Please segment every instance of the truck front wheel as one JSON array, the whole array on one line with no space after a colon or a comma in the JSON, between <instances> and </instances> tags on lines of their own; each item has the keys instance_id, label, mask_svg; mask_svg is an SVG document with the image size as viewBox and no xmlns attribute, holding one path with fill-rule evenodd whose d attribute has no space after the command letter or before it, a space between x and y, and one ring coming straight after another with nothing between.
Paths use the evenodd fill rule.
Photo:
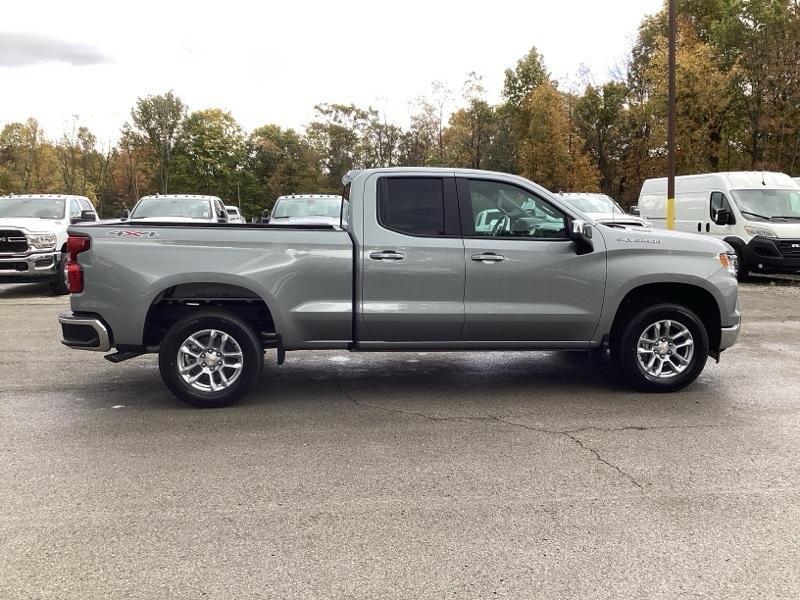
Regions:
<instances>
[{"instance_id":1,"label":"truck front wheel","mask_svg":"<svg viewBox=\"0 0 800 600\"><path fill-rule=\"evenodd\" d=\"M686 307L676 304L664 303L642 308L632 313L620 332L612 338L611 353L613 362L628 382L639 390L651 392L669 392L679 390L693 382L702 371L706 363L709 349L708 335L705 326L695 313Z\"/></svg>"},{"instance_id":2,"label":"truck front wheel","mask_svg":"<svg viewBox=\"0 0 800 600\"><path fill-rule=\"evenodd\" d=\"M230 312L208 310L195 313L178 321L167 331L159 350L159 366L162 379L171 392L181 400L194 406L204 408L228 406L243 398L260 374L263 364L263 351L254 331L248 323Z\"/></svg>"}]
</instances>

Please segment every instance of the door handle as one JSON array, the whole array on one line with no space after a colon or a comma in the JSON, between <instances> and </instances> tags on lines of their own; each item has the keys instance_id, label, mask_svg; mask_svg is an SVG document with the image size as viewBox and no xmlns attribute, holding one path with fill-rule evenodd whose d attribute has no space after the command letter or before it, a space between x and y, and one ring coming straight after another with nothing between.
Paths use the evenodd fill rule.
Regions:
<instances>
[{"instance_id":1,"label":"door handle","mask_svg":"<svg viewBox=\"0 0 800 600\"><path fill-rule=\"evenodd\" d=\"M405 254L401 252L391 251L377 251L369 254L370 259L375 260L380 260L399 261L405 259Z\"/></svg>"},{"instance_id":2,"label":"door handle","mask_svg":"<svg viewBox=\"0 0 800 600\"><path fill-rule=\"evenodd\" d=\"M504 256L491 253L485 253L481 254L475 254L470 257L474 261L487 263L494 262L500 262L506 259Z\"/></svg>"}]
</instances>

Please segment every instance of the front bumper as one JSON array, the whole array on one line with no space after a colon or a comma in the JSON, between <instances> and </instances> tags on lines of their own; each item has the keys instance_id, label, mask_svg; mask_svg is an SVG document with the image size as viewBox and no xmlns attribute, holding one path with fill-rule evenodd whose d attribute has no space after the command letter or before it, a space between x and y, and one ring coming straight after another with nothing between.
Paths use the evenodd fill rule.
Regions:
<instances>
[{"instance_id":1,"label":"front bumper","mask_svg":"<svg viewBox=\"0 0 800 600\"><path fill-rule=\"evenodd\" d=\"M0 255L0 282L9 283L20 282L18 283L39 281L57 276L62 255L60 251L49 251L28 254L12 255Z\"/></svg>"},{"instance_id":2,"label":"front bumper","mask_svg":"<svg viewBox=\"0 0 800 600\"><path fill-rule=\"evenodd\" d=\"M60 314L58 319L62 329L62 344L74 349L108 352L111 348L112 342L112 334L110 329L107 325L99 316L88 313L82 313L76 314L70 311Z\"/></svg>"},{"instance_id":3,"label":"front bumper","mask_svg":"<svg viewBox=\"0 0 800 600\"><path fill-rule=\"evenodd\" d=\"M795 273L800 272L800 240L776 238L770 238L758 236L751 239L744 249L746 266L749 271L768 273Z\"/></svg>"},{"instance_id":4,"label":"front bumper","mask_svg":"<svg viewBox=\"0 0 800 600\"><path fill-rule=\"evenodd\" d=\"M722 327L720 338L719 351L727 349L733 346L736 342L738 338L740 330L740 323L738 323L734 326L730 327Z\"/></svg>"}]
</instances>

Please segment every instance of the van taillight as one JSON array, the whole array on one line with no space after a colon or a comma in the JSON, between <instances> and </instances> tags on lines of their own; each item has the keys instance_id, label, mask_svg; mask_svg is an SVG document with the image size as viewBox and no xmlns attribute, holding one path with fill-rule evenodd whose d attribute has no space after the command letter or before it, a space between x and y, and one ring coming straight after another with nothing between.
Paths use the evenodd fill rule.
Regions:
<instances>
[{"instance_id":1,"label":"van taillight","mask_svg":"<svg viewBox=\"0 0 800 600\"><path fill-rule=\"evenodd\" d=\"M70 293L79 293L83 291L84 285L83 271L78 262L78 254L89 249L91 243L89 237L76 235L69 235L67 243L68 260L67 261L67 280L68 288Z\"/></svg>"}]
</instances>

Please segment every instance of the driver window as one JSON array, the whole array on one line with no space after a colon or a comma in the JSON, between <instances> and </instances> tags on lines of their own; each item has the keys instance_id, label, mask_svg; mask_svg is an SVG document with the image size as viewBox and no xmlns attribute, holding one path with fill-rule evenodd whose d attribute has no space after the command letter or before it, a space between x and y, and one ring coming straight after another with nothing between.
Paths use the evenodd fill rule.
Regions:
<instances>
[{"instance_id":1,"label":"driver window","mask_svg":"<svg viewBox=\"0 0 800 600\"><path fill-rule=\"evenodd\" d=\"M710 216L713 221L713 219L716 211L720 209L725 209L732 213L731 207L727 198L724 193L716 191L711 193L710 212Z\"/></svg>"},{"instance_id":2,"label":"driver window","mask_svg":"<svg viewBox=\"0 0 800 600\"><path fill-rule=\"evenodd\" d=\"M533 239L549 238L562 239L567 238L566 218L562 213L540 198L518 187L500 182L481 180L469 180L469 194L475 236Z\"/></svg>"}]
</instances>

